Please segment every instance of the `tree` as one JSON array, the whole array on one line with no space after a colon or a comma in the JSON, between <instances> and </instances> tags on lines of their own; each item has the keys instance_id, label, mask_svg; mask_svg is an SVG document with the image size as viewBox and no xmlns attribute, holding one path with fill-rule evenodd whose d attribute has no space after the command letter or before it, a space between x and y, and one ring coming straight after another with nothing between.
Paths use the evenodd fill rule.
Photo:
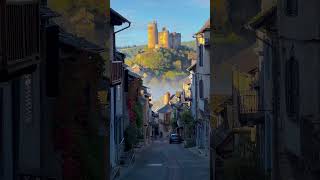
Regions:
<instances>
[{"instance_id":1,"label":"tree","mask_svg":"<svg viewBox=\"0 0 320 180\"><path fill-rule=\"evenodd\" d=\"M188 110L184 110L181 114L181 118L184 124L184 126L186 130L187 134L189 137L192 136L193 129L195 124L193 117L190 111Z\"/></svg>"},{"instance_id":2,"label":"tree","mask_svg":"<svg viewBox=\"0 0 320 180\"><path fill-rule=\"evenodd\" d=\"M132 123L126 128L124 136L125 138L125 151L131 150L136 143L137 143L137 128L134 123L133 125Z\"/></svg>"},{"instance_id":3,"label":"tree","mask_svg":"<svg viewBox=\"0 0 320 180\"><path fill-rule=\"evenodd\" d=\"M175 70L181 71L182 67L182 65L181 60L178 60L174 62L174 67L177 69Z\"/></svg>"},{"instance_id":4,"label":"tree","mask_svg":"<svg viewBox=\"0 0 320 180\"><path fill-rule=\"evenodd\" d=\"M143 123L143 109L141 104L139 103L141 102L136 102L134 107L134 111L136 115L136 124L138 128L141 128Z\"/></svg>"}]
</instances>

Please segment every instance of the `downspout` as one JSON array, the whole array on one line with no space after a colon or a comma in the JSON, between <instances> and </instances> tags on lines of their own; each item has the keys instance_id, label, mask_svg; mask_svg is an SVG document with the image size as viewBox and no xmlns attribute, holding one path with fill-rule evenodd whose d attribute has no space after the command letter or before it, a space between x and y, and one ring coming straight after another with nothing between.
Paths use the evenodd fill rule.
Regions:
<instances>
[{"instance_id":1,"label":"downspout","mask_svg":"<svg viewBox=\"0 0 320 180\"><path fill-rule=\"evenodd\" d=\"M121 29L113 33L116 34L124 30L129 28L131 26L131 22L130 21L126 21L128 24L128 26Z\"/></svg>"},{"instance_id":2,"label":"downspout","mask_svg":"<svg viewBox=\"0 0 320 180\"><path fill-rule=\"evenodd\" d=\"M115 32L113 32L113 42L114 50L113 48L114 59L115 57L116 51L115 36L116 34L124 30L129 28L131 26L131 22L130 21L126 21L128 24L128 26L121 29Z\"/></svg>"},{"instance_id":3,"label":"downspout","mask_svg":"<svg viewBox=\"0 0 320 180\"><path fill-rule=\"evenodd\" d=\"M273 180L277 180L279 177L279 150L278 146L279 144L278 133L279 129L278 124L279 117L278 115L279 97L280 99L278 90L279 86L278 77L279 70L278 69L278 46L278 39L274 31L268 31L272 34L268 34L271 38L272 43L270 43L264 39L259 37L257 34L255 34L256 38L261 41L272 49L272 59L271 63L272 71L272 80L273 84L272 93L273 102L272 106L273 108L272 113L273 119L272 126L273 130L272 137L272 145L271 150L272 148L272 155L271 153L272 159L272 164L271 179ZM251 29L249 28L249 30L253 30Z\"/></svg>"}]
</instances>

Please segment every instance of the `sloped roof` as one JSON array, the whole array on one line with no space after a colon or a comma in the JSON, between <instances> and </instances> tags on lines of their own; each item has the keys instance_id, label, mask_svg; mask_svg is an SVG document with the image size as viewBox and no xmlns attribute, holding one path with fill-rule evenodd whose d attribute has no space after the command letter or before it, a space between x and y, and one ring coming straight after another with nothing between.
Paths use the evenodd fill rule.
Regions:
<instances>
[{"instance_id":1,"label":"sloped roof","mask_svg":"<svg viewBox=\"0 0 320 180\"><path fill-rule=\"evenodd\" d=\"M256 30L260 28L267 23L269 23L273 21L276 16L277 10L277 6L275 5L271 7L270 8L260 12L248 22L245 26L247 29Z\"/></svg>"},{"instance_id":2,"label":"sloped roof","mask_svg":"<svg viewBox=\"0 0 320 180\"><path fill-rule=\"evenodd\" d=\"M121 25L126 22L130 23L129 22L129 21L117 12L111 8L110 8L111 24L113 25L117 25L117 26Z\"/></svg>"},{"instance_id":3,"label":"sloped roof","mask_svg":"<svg viewBox=\"0 0 320 180\"><path fill-rule=\"evenodd\" d=\"M184 81L185 84L190 84L191 82L190 78L187 77Z\"/></svg>"},{"instance_id":4,"label":"sloped roof","mask_svg":"<svg viewBox=\"0 0 320 180\"><path fill-rule=\"evenodd\" d=\"M84 38L80 37L78 37L75 35L64 31L60 29L59 37L59 41L64 44L81 49L82 50L83 50L95 53L100 53L104 51L104 48L101 47L91 42L90 42Z\"/></svg>"},{"instance_id":5,"label":"sloped roof","mask_svg":"<svg viewBox=\"0 0 320 180\"><path fill-rule=\"evenodd\" d=\"M128 71L128 75L135 78L140 78L142 77L137 74L129 70Z\"/></svg>"},{"instance_id":6,"label":"sloped roof","mask_svg":"<svg viewBox=\"0 0 320 180\"><path fill-rule=\"evenodd\" d=\"M196 34L199 34L204 32L205 31L211 30L210 29L210 19L208 19L204 25Z\"/></svg>"},{"instance_id":7,"label":"sloped roof","mask_svg":"<svg viewBox=\"0 0 320 180\"><path fill-rule=\"evenodd\" d=\"M239 52L238 53L227 60L226 61L231 64L236 66L241 72L245 72L247 73L258 66L258 56L255 52L254 50L254 46L251 46L251 47L244 49Z\"/></svg>"},{"instance_id":8,"label":"sloped roof","mask_svg":"<svg viewBox=\"0 0 320 180\"><path fill-rule=\"evenodd\" d=\"M119 61L123 61L125 58L126 57L125 54L122 53L118 51L116 53L116 60Z\"/></svg>"},{"instance_id":9,"label":"sloped roof","mask_svg":"<svg viewBox=\"0 0 320 180\"><path fill-rule=\"evenodd\" d=\"M193 70L196 66L197 63L195 63L193 64L187 68L187 71L189 71Z\"/></svg>"},{"instance_id":10,"label":"sloped roof","mask_svg":"<svg viewBox=\"0 0 320 180\"><path fill-rule=\"evenodd\" d=\"M168 104L164 106L157 111L159 113L167 113L172 111L172 109L171 105Z\"/></svg>"},{"instance_id":11,"label":"sloped roof","mask_svg":"<svg viewBox=\"0 0 320 180\"><path fill-rule=\"evenodd\" d=\"M40 9L40 14L41 18L46 19L57 17L61 16L61 15L47 7L41 6Z\"/></svg>"}]
</instances>

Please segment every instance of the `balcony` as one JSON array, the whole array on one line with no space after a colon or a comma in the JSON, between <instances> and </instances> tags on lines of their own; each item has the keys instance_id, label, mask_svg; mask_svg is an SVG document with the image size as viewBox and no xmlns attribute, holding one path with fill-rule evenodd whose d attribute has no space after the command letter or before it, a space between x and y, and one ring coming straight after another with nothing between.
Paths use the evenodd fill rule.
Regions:
<instances>
[{"instance_id":1,"label":"balcony","mask_svg":"<svg viewBox=\"0 0 320 180\"><path fill-rule=\"evenodd\" d=\"M263 111L259 108L259 98L256 92L254 91L243 91L245 92L240 92L239 99L239 120L242 126L243 125L256 125L260 124L264 122L264 115Z\"/></svg>"},{"instance_id":2,"label":"balcony","mask_svg":"<svg viewBox=\"0 0 320 180\"><path fill-rule=\"evenodd\" d=\"M123 62L121 61L113 61L112 64L111 75L111 79L113 87L115 85L116 85L120 84L122 80L123 70Z\"/></svg>"},{"instance_id":3,"label":"balcony","mask_svg":"<svg viewBox=\"0 0 320 180\"><path fill-rule=\"evenodd\" d=\"M39 56L40 23L39 2L33 0L28 1L0 1L0 38L1 42L0 47L0 67L1 81L6 81L14 77L23 74L32 72L35 68L40 59Z\"/></svg>"}]
</instances>

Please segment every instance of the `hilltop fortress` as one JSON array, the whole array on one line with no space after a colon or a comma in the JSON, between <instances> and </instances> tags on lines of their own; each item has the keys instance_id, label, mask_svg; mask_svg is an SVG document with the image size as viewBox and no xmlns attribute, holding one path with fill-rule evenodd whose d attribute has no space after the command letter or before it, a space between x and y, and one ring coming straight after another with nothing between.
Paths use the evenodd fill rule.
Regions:
<instances>
[{"instance_id":1,"label":"hilltop fortress","mask_svg":"<svg viewBox=\"0 0 320 180\"><path fill-rule=\"evenodd\" d=\"M171 49L176 49L181 46L181 33L177 33L175 32L171 33L164 27L162 30L162 32L158 32L157 23L158 22L154 21L148 24L148 48L150 49L159 48L159 47Z\"/></svg>"}]
</instances>

